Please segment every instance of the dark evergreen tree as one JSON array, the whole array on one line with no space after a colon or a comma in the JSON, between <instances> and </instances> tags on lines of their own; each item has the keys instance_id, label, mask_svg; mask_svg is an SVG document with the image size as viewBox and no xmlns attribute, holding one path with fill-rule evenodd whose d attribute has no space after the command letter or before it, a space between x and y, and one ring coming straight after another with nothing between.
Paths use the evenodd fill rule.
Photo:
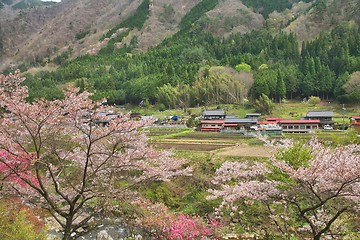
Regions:
<instances>
[{"instance_id":1,"label":"dark evergreen tree","mask_svg":"<svg viewBox=\"0 0 360 240\"><path fill-rule=\"evenodd\" d=\"M282 75L280 71L281 70L278 70L276 82L276 92L277 98L280 104L282 98L285 97L286 93L286 88L284 80Z\"/></svg>"}]
</instances>

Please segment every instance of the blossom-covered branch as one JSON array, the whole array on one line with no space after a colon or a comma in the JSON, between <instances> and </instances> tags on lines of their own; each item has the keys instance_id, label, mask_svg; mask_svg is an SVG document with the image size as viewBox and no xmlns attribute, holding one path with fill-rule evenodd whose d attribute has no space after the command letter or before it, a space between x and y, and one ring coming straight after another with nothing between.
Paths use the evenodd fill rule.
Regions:
<instances>
[{"instance_id":1,"label":"blossom-covered branch","mask_svg":"<svg viewBox=\"0 0 360 240\"><path fill-rule=\"evenodd\" d=\"M89 99L90 94L86 92L79 93L77 89L69 87L64 94L64 98L51 101L40 99L31 102L25 101L28 95L27 88L20 84L23 80L18 73L7 76L0 75L0 106L5 110L1 113L0 126L0 173L3 177L3 191L9 191L15 187L20 194L28 200L39 203L50 212L63 228L65 240L77 237L78 229L88 223L92 216L99 211L117 209L113 204L113 199L121 199L129 195L127 186L142 183L148 180L157 180L166 181L177 176L191 174L191 169L183 167L186 161L173 158L169 152L157 152L147 142L147 138L140 129L149 125L150 121L139 121L131 120L129 115L120 113L114 114L110 118L107 113L113 110L100 102L94 102Z\"/></svg>"}]
</instances>

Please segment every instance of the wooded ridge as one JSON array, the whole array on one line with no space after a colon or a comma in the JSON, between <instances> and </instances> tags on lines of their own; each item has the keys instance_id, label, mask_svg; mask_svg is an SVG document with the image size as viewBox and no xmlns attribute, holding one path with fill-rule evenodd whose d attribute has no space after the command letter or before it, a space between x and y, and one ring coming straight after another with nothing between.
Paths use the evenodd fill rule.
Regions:
<instances>
[{"instance_id":1,"label":"wooded ridge","mask_svg":"<svg viewBox=\"0 0 360 240\"><path fill-rule=\"evenodd\" d=\"M15 1L2 1L2 12L19 11L12 21L1 21L2 37L2 61L3 67L13 61L13 66L27 72L27 84L31 90L29 98L44 97L49 99L62 97L61 84L72 82L81 89L96 90L95 98L107 98L109 104L138 103L144 99L152 103L159 102L170 108L212 104L240 102L247 98L256 99L263 93L275 100L283 98L302 98L314 95L326 99L330 98L345 102L359 102L359 90L356 86L359 80L360 58L358 23L359 19L355 12L360 8L358 2L349 0L335 1L320 0L303 2L281 0L266 4L262 1L209 0L195 1L129 1L116 4L109 1L89 1L85 4L75 0L51 5L14 10ZM21 35L14 23L25 20L35 30L42 25L40 32L31 32L39 37L27 43L27 34ZM54 47L44 50L42 39ZM43 21L37 25L29 21L35 17ZM47 34L58 42L52 42ZM90 10L98 9L95 15ZM22 65L14 64L19 62L22 58ZM50 35L46 29L52 29ZM15 41L23 42L22 46ZM11 37L19 34L18 38Z\"/></svg>"}]
</instances>

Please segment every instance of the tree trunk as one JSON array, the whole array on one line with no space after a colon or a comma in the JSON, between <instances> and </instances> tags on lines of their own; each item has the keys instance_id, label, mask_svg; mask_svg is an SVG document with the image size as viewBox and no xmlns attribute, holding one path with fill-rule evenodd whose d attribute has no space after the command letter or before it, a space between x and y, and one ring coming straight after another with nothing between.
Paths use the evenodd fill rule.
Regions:
<instances>
[{"instance_id":1,"label":"tree trunk","mask_svg":"<svg viewBox=\"0 0 360 240\"><path fill-rule=\"evenodd\" d=\"M321 238L321 234L316 234L318 235L315 235L313 239L316 240L320 240Z\"/></svg>"},{"instance_id":2,"label":"tree trunk","mask_svg":"<svg viewBox=\"0 0 360 240\"><path fill-rule=\"evenodd\" d=\"M69 216L66 220L66 224L64 230L63 240L71 240L74 238L71 236L72 230L71 226L73 221L73 217Z\"/></svg>"}]
</instances>

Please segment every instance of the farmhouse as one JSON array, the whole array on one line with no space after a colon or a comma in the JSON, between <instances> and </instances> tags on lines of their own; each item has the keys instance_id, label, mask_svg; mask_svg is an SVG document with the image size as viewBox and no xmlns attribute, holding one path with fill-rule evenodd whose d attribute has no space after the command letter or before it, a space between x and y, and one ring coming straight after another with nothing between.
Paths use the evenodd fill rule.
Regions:
<instances>
[{"instance_id":1,"label":"farmhouse","mask_svg":"<svg viewBox=\"0 0 360 240\"><path fill-rule=\"evenodd\" d=\"M200 121L199 130L202 131L219 132L220 132L223 127L224 121L224 119L216 119L212 120L202 120Z\"/></svg>"},{"instance_id":2,"label":"farmhouse","mask_svg":"<svg viewBox=\"0 0 360 240\"><path fill-rule=\"evenodd\" d=\"M224 110L220 109L216 110L205 110L203 113L203 119L209 120L214 119L225 119L226 115Z\"/></svg>"},{"instance_id":3,"label":"farmhouse","mask_svg":"<svg viewBox=\"0 0 360 240\"><path fill-rule=\"evenodd\" d=\"M322 128L324 125L328 125L333 126L334 123L332 119L334 115L333 111L317 111L313 110L315 111L308 111L306 115L305 119L310 120L320 120L320 125L318 126Z\"/></svg>"},{"instance_id":4,"label":"farmhouse","mask_svg":"<svg viewBox=\"0 0 360 240\"><path fill-rule=\"evenodd\" d=\"M222 132L238 132L248 130L250 130L251 126L255 126L257 123L257 119L255 118L244 118L230 117L226 117L224 121L223 128Z\"/></svg>"},{"instance_id":5,"label":"farmhouse","mask_svg":"<svg viewBox=\"0 0 360 240\"><path fill-rule=\"evenodd\" d=\"M286 132L291 133L302 133L313 132L318 129L319 129L320 124L320 120L316 119L318 120L281 120L280 119L279 124L282 128L282 131L286 133Z\"/></svg>"}]
</instances>

